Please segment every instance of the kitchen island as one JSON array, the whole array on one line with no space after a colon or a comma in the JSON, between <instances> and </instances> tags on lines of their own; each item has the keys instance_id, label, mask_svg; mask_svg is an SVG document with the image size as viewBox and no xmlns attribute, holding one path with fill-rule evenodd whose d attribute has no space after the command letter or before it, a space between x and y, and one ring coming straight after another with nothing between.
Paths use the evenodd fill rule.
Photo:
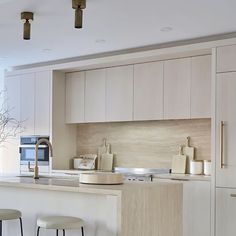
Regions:
<instances>
[{"instance_id":1,"label":"kitchen island","mask_svg":"<svg viewBox=\"0 0 236 236\"><path fill-rule=\"evenodd\" d=\"M25 236L32 236L35 234L37 217L44 215L64 215L80 217L85 221L85 236L182 236L182 184L176 183L163 183L159 182L153 183L125 183L122 185L89 185L79 184L78 178L42 178L37 180L27 177L0 177L0 208L14 208L22 211ZM3 236L19 235L18 222L13 221L3 222ZM67 236L78 236L80 232L73 230L67 232ZM46 236L55 235L55 231L42 231L42 236Z\"/></svg>"}]
</instances>

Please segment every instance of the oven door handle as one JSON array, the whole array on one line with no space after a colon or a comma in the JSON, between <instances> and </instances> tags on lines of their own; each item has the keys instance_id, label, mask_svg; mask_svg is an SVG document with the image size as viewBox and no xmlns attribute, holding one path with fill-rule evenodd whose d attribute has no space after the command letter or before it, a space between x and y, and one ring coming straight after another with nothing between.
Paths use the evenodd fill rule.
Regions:
<instances>
[{"instance_id":1,"label":"oven door handle","mask_svg":"<svg viewBox=\"0 0 236 236\"><path fill-rule=\"evenodd\" d=\"M20 148L35 148L36 145L20 145ZM40 145L37 147L42 148L48 148L48 146L46 145Z\"/></svg>"}]
</instances>

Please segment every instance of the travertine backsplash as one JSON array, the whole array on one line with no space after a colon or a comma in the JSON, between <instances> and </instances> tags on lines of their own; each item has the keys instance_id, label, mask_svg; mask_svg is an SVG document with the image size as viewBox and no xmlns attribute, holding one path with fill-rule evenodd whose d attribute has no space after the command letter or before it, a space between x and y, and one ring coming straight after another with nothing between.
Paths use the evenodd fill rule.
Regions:
<instances>
[{"instance_id":1,"label":"travertine backsplash","mask_svg":"<svg viewBox=\"0 0 236 236\"><path fill-rule=\"evenodd\" d=\"M78 124L77 129L77 155L87 153L97 153L97 149L102 143L103 138L107 138L107 142L111 144L112 151L115 155L115 166L130 167L135 167L170 168L172 156L178 153L178 149L179 145L185 144L186 137L191 136L191 141L190 145L196 147L196 158L199 160L205 159L210 160L211 130L211 119L196 119L194 120L180 120L158 121L130 122L108 123Z\"/></svg>"}]
</instances>

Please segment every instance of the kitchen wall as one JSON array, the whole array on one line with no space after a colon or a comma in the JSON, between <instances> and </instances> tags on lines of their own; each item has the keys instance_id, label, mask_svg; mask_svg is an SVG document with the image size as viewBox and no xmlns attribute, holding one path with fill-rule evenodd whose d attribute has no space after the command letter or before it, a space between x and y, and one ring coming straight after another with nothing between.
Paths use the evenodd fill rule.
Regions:
<instances>
[{"instance_id":1,"label":"kitchen wall","mask_svg":"<svg viewBox=\"0 0 236 236\"><path fill-rule=\"evenodd\" d=\"M186 136L191 136L191 146L196 147L196 158L199 160L205 159L210 161L210 151L211 119L195 119L193 120L179 120L157 121L131 122L105 123L81 124L77 125L77 155L87 153L97 153L97 149L102 143L103 138L107 138L108 143L111 143L112 151L115 155L115 166L130 167L153 167L158 168L162 167L170 168L172 156L178 153L178 146L185 143Z\"/></svg>"}]
</instances>

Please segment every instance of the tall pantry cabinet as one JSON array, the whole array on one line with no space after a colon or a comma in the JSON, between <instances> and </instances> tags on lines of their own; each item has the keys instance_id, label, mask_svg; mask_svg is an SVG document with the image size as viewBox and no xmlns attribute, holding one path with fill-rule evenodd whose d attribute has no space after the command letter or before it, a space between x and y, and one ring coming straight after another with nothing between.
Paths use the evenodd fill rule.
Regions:
<instances>
[{"instance_id":1,"label":"tall pantry cabinet","mask_svg":"<svg viewBox=\"0 0 236 236\"><path fill-rule=\"evenodd\" d=\"M22 135L50 135L51 103L51 88L52 76L51 71L38 71L40 72L24 73L5 77L6 99L6 104L9 111L9 115L10 117L22 122L22 129L20 133L17 133L16 137L9 138L2 149L1 147L2 156L0 166L4 166L4 172L18 172L20 163L19 156L19 137Z\"/></svg>"},{"instance_id":2,"label":"tall pantry cabinet","mask_svg":"<svg viewBox=\"0 0 236 236\"><path fill-rule=\"evenodd\" d=\"M216 204L216 236L230 236L235 235L236 230L235 226L236 218L236 104L235 106L236 98L236 45L231 46L226 46L217 48L217 63L216 86L216 125L215 123L216 131Z\"/></svg>"}]
</instances>

